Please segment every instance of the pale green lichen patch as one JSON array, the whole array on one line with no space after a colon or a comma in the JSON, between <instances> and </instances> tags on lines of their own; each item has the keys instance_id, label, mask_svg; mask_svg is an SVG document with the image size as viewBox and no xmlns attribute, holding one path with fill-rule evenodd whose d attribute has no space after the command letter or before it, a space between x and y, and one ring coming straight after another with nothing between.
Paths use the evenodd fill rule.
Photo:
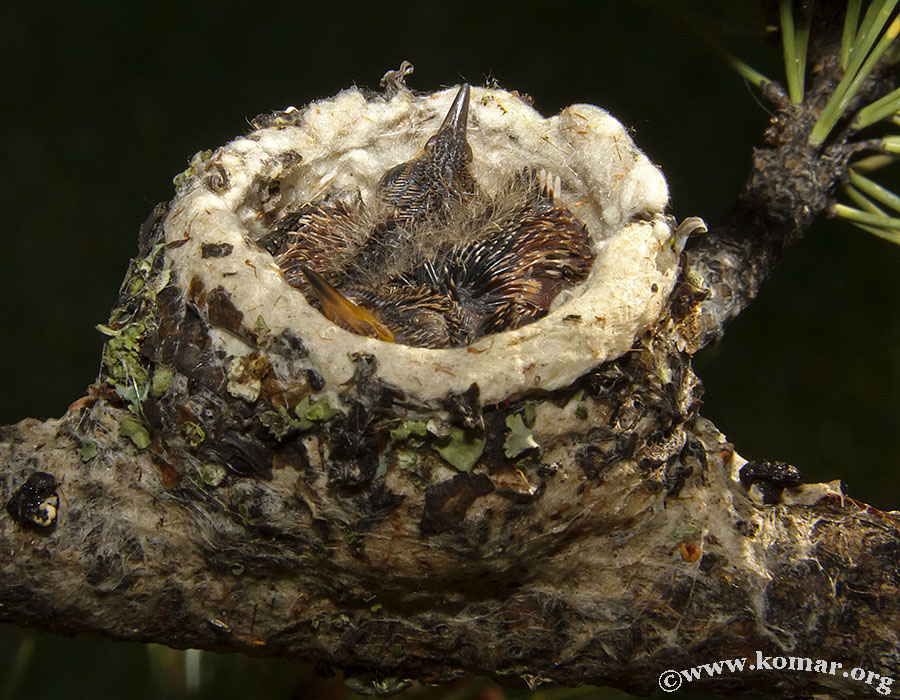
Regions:
<instances>
[{"instance_id":1,"label":"pale green lichen patch","mask_svg":"<svg viewBox=\"0 0 900 700\"><path fill-rule=\"evenodd\" d=\"M221 465L213 463L205 463L197 466L197 472L201 482L206 486L214 488L219 486L225 479L227 472L226 468Z\"/></svg>"},{"instance_id":2,"label":"pale green lichen patch","mask_svg":"<svg viewBox=\"0 0 900 700\"><path fill-rule=\"evenodd\" d=\"M154 371L152 376L150 388L150 395L155 398L162 396L168 389L174 376L174 370L166 367L157 367Z\"/></svg>"},{"instance_id":3,"label":"pale green lichen patch","mask_svg":"<svg viewBox=\"0 0 900 700\"><path fill-rule=\"evenodd\" d=\"M401 451L396 453L396 460L398 468L407 472L415 470L418 468L419 458L417 454L412 452Z\"/></svg>"},{"instance_id":4,"label":"pale green lichen patch","mask_svg":"<svg viewBox=\"0 0 900 700\"><path fill-rule=\"evenodd\" d=\"M260 414L259 419L262 424L270 431L275 438L280 440L292 432L300 429L300 422L290 414L286 408L282 406L276 411L266 411Z\"/></svg>"},{"instance_id":5,"label":"pale green lichen patch","mask_svg":"<svg viewBox=\"0 0 900 700\"><path fill-rule=\"evenodd\" d=\"M681 542L695 535L703 529L702 524L692 520L687 520L677 524L672 533L670 539L674 542Z\"/></svg>"},{"instance_id":6,"label":"pale green lichen patch","mask_svg":"<svg viewBox=\"0 0 900 700\"><path fill-rule=\"evenodd\" d=\"M427 423L420 421L403 421L395 428L389 431L390 438L392 442L403 442L411 437L423 439L427 437L428 433Z\"/></svg>"},{"instance_id":7,"label":"pale green lichen patch","mask_svg":"<svg viewBox=\"0 0 900 700\"><path fill-rule=\"evenodd\" d=\"M119 424L119 432L121 436L128 437L133 442L138 449L144 449L150 445L150 437L147 429L140 420L134 417L127 417Z\"/></svg>"},{"instance_id":8,"label":"pale green lichen patch","mask_svg":"<svg viewBox=\"0 0 900 700\"><path fill-rule=\"evenodd\" d=\"M190 445L195 448L199 446L206 438L205 430L197 423L192 421L187 421L182 424L182 432Z\"/></svg>"},{"instance_id":9,"label":"pale green lichen patch","mask_svg":"<svg viewBox=\"0 0 900 700\"><path fill-rule=\"evenodd\" d=\"M327 398L312 401L309 396L305 396L291 411L282 406L275 410L266 411L260 414L259 420L277 439L281 440L289 434L296 431L303 432L310 430L318 423L323 423L341 414L341 410L331 405Z\"/></svg>"},{"instance_id":10,"label":"pale green lichen patch","mask_svg":"<svg viewBox=\"0 0 900 700\"><path fill-rule=\"evenodd\" d=\"M148 331L147 325L143 319L137 319L118 329L101 324L96 328L109 338L104 347L101 361L108 379L120 397L126 402L133 413L138 414L140 410L140 403L146 398L148 389L148 373L140 354L141 343Z\"/></svg>"},{"instance_id":11,"label":"pale green lichen patch","mask_svg":"<svg viewBox=\"0 0 900 700\"><path fill-rule=\"evenodd\" d=\"M459 471L471 471L483 452L486 445L486 439L481 431L446 425L441 422L432 420L427 423L423 421L409 420L403 421L388 432L392 443L405 443L412 449L429 446L440 455L442 459ZM397 467L410 473L417 468L421 457L412 451L400 451L396 453Z\"/></svg>"},{"instance_id":12,"label":"pale green lichen patch","mask_svg":"<svg viewBox=\"0 0 900 700\"><path fill-rule=\"evenodd\" d=\"M246 527L249 527L255 524L255 519L251 517L248 506L244 503L238 503L232 512L236 514L240 520L242 525Z\"/></svg>"},{"instance_id":13,"label":"pale green lichen patch","mask_svg":"<svg viewBox=\"0 0 900 700\"><path fill-rule=\"evenodd\" d=\"M509 430L504 445L504 453L509 458L515 458L530 450L540 449L541 445L537 440L531 428L526 424L523 414L518 413L507 416L505 423Z\"/></svg>"},{"instance_id":14,"label":"pale green lichen patch","mask_svg":"<svg viewBox=\"0 0 900 700\"><path fill-rule=\"evenodd\" d=\"M101 371L121 399L127 403L130 411L136 415L141 415L141 404L147 397L152 388L146 361L141 354L141 346L146 337L155 329L154 311L157 294L168 279L169 271L164 272L154 284L149 283L154 266L165 245L157 244L146 257L133 263L131 275L123 286L123 292L118 305L113 310L108 324L97 324L96 329L109 338L104 346L101 361Z\"/></svg>"},{"instance_id":15,"label":"pale green lichen patch","mask_svg":"<svg viewBox=\"0 0 900 700\"><path fill-rule=\"evenodd\" d=\"M385 476L388 466L388 460L386 454L380 454L378 460L378 465L376 471L374 475L373 480L377 480Z\"/></svg>"},{"instance_id":16,"label":"pale green lichen patch","mask_svg":"<svg viewBox=\"0 0 900 700\"><path fill-rule=\"evenodd\" d=\"M486 445L486 439L480 431L456 427L452 427L445 438L440 439L432 444L432 448L439 453L442 458L456 469L466 472L471 471L482 454Z\"/></svg>"},{"instance_id":17,"label":"pale green lichen patch","mask_svg":"<svg viewBox=\"0 0 900 700\"><path fill-rule=\"evenodd\" d=\"M262 315L258 315L253 330L258 346L264 345L270 336L271 330Z\"/></svg>"},{"instance_id":18,"label":"pale green lichen patch","mask_svg":"<svg viewBox=\"0 0 900 700\"><path fill-rule=\"evenodd\" d=\"M327 421L341 413L340 409L333 407L326 397L313 402L309 401L311 397L307 396L295 407L294 412L299 420L299 430L309 430L315 423Z\"/></svg>"},{"instance_id":19,"label":"pale green lichen patch","mask_svg":"<svg viewBox=\"0 0 900 700\"><path fill-rule=\"evenodd\" d=\"M585 393L584 390L578 390L567 404L579 419L584 420L588 419L588 411L584 401L584 397Z\"/></svg>"},{"instance_id":20,"label":"pale green lichen patch","mask_svg":"<svg viewBox=\"0 0 900 700\"><path fill-rule=\"evenodd\" d=\"M83 463L86 463L95 458L98 453L98 446L95 441L88 439L81 439L81 447L79 450L79 455Z\"/></svg>"},{"instance_id":21,"label":"pale green lichen patch","mask_svg":"<svg viewBox=\"0 0 900 700\"><path fill-rule=\"evenodd\" d=\"M395 454L395 462L398 469L403 472L408 480L416 489L421 490L427 489L431 484L430 477L430 470L426 468L423 469L423 462L421 454L409 451L400 451Z\"/></svg>"}]
</instances>

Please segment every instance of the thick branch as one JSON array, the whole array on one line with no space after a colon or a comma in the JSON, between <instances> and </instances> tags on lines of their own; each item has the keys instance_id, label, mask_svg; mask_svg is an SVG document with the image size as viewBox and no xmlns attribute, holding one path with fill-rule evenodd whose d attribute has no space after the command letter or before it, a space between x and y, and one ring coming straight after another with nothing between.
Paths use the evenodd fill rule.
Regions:
<instances>
[{"instance_id":1,"label":"thick branch","mask_svg":"<svg viewBox=\"0 0 900 700\"><path fill-rule=\"evenodd\" d=\"M123 414L102 399L87 398L58 421L27 421L5 429L0 453L8 468L0 496L6 502L27 474L43 470L58 479L62 511L52 531L24 529L9 517L0 518L0 542L7 555L0 569L0 620L69 633L86 632L188 647L315 659L373 677L443 680L468 672L535 681L609 684L641 693L654 691L659 673L728 658L787 655L829 660L891 676L900 674L896 654L900 576L895 565L900 539L897 519L810 487L793 497L804 504L763 506L752 501L732 476L734 454L708 422L691 421L681 488L634 482L616 466L599 476L585 465L560 464L555 479L566 477L591 492L594 507L570 518L563 503L543 504L558 511L543 518L545 530L529 539L514 525L487 552L472 532L453 540L462 568L431 577L415 563L432 557L439 542L423 538L418 552L383 539L392 527L364 532L323 530L295 491L292 469L280 469L274 479L215 494L184 482L178 487L160 455L134 449L116 435ZM693 681L691 690L796 694L828 691L856 697L872 689L838 674L747 672ZM76 454L86 430L100 441L97 456L84 463ZM623 478L637 487L628 494L620 493Z\"/></svg>"}]
</instances>

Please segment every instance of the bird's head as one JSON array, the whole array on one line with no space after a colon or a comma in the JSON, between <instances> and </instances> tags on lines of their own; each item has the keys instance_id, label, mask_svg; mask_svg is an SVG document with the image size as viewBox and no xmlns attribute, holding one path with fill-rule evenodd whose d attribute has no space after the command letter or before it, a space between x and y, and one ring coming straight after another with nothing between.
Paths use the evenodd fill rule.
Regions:
<instances>
[{"instance_id":1,"label":"bird's head","mask_svg":"<svg viewBox=\"0 0 900 700\"><path fill-rule=\"evenodd\" d=\"M448 208L454 203L474 194L475 186L469 167L472 160L472 150L467 139L467 128L470 94L470 85L464 84L457 94L442 124L436 133L428 139L423 149L414 159L397 165L386 172L379 183L379 195L386 204L394 209L391 216L399 222L407 222L419 220L425 217L446 215Z\"/></svg>"}]
</instances>

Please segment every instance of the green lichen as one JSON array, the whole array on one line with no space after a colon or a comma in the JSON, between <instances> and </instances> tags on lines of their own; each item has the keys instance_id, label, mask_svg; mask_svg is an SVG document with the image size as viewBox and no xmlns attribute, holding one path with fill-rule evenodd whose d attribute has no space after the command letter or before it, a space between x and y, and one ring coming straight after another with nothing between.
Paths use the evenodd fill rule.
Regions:
<instances>
[{"instance_id":1,"label":"green lichen","mask_svg":"<svg viewBox=\"0 0 900 700\"><path fill-rule=\"evenodd\" d=\"M150 390L150 395L155 398L162 396L168 389L174 376L174 369L163 367L157 367L154 371L151 379Z\"/></svg>"},{"instance_id":2,"label":"green lichen","mask_svg":"<svg viewBox=\"0 0 900 700\"><path fill-rule=\"evenodd\" d=\"M486 440L481 431L446 425L438 421L425 422L411 420L400 423L388 433L393 444L405 443L411 448L416 449L428 444L447 462L460 471L471 471L483 452ZM399 468L413 474L419 465L420 459L416 452L405 451L397 451L396 462Z\"/></svg>"},{"instance_id":3,"label":"green lichen","mask_svg":"<svg viewBox=\"0 0 900 700\"><path fill-rule=\"evenodd\" d=\"M262 424L270 431L275 438L280 440L292 432L299 430L300 422L290 414L286 408L282 406L276 411L266 411L260 414L259 419Z\"/></svg>"},{"instance_id":4,"label":"green lichen","mask_svg":"<svg viewBox=\"0 0 900 700\"><path fill-rule=\"evenodd\" d=\"M327 399L323 398L317 401L311 401L309 395L295 406L292 412L288 411L285 407L279 407L277 411L272 410L263 412L259 417L261 423L279 440L296 431L302 432L309 430L317 423L325 422L342 413L340 409L333 407Z\"/></svg>"},{"instance_id":5,"label":"green lichen","mask_svg":"<svg viewBox=\"0 0 900 700\"><path fill-rule=\"evenodd\" d=\"M224 466L213 463L205 463L197 466L197 472L201 481L205 486L214 488L219 486L225 479L227 472Z\"/></svg>"},{"instance_id":6,"label":"green lichen","mask_svg":"<svg viewBox=\"0 0 900 700\"><path fill-rule=\"evenodd\" d=\"M576 416L580 419L585 420L588 416L588 412L583 400L585 393L583 389L576 392L568 403L567 406L572 408Z\"/></svg>"},{"instance_id":7,"label":"green lichen","mask_svg":"<svg viewBox=\"0 0 900 700\"><path fill-rule=\"evenodd\" d=\"M431 485L427 471L421 469L422 465L422 457L420 453L409 451L397 451L394 455L394 460L397 468L405 474L412 485L419 490L423 490L427 488Z\"/></svg>"},{"instance_id":8,"label":"green lichen","mask_svg":"<svg viewBox=\"0 0 900 700\"><path fill-rule=\"evenodd\" d=\"M131 411L136 414L140 414L140 405L147 395L149 387L149 376L140 353L141 343L148 332L147 323L142 319L138 318L118 329L103 324L96 326L98 330L109 338L104 347L101 362L107 378L119 396L128 404Z\"/></svg>"},{"instance_id":9,"label":"green lichen","mask_svg":"<svg viewBox=\"0 0 900 700\"><path fill-rule=\"evenodd\" d=\"M389 430L389 435L392 442L400 442L409 439L410 437L425 438L428 434L427 423L420 421L403 421L396 428Z\"/></svg>"},{"instance_id":10,"label":"green lichen","mask_svg":"<svg viewBox=\"0 0 900 700\"><path fill-rule=\"evenodd\" d=\"M540 449L541 445L537 440L532 430L526 423L525 416L519 413L508 415L505 422L509 431L504 443L504 453L509 458L515 458L530 450Z\"/></svg>"},{"instance_id":11,"label":"green lichen","mask_svg":"<svg viewBox=\"0 0 900 700\"><path fill-rule=\"evenodd\" d=\"M466 472L471 471L483 452L486 444L486 439L481 431L456 427L451 427L447 436L432 444L432 448L439 453L442 458L457 470Z\"/></svg>"},{"instance_id":12,"label":"green lichen","mask_svg":"<svg viewBox=\"0 0 900 700\"><path fill-rule=\"evenodd\" d=\"M233 511L239 518L243 526L248 527L255 525L255 520L250 515L247 505L243 503L239 503Z\"/></svg>"},{"instance_id":13,"label":"green lichen","mask_svg":"<svg viewBox=\"0 0 900 700\"><path fill-rule=\"evenodd\" d=\"M378 460L378 465L373 479L377 480L385 476L388 466L388 460L385 454L380 454Z\"/></svg>"},{"instance_id":14,"label":"green lichen","mask_svg":"<svg viewBox=\"0 0 900 700\"><path fill-rule=\"evenodd\" d=\"M338 528L342 530L348 547L357 554L363 554L365 547L365 543L364 536L358 532L347 523L338 520L337 524Z\"/></svg>"},{"instance_id":15,"label":"green lichen","mask_svg":"<svg viewBox=\"0 0 900 700\"><path fill-rule=\"evenodd\" d=\"M81 447L78 452L82 462L86 463L95 458L98 453L98 447L96 441L81 438Z\"/></svg>"},{"instance_id":16,"label":"green lichen","mask_svg":"<svg viewBox=\"0 0 900 700\"><path fill-rule=\"evenodd\" d=\"M150 445L150 438L148 430L138 418L129 416L122 420L119 426L119 434L132 440L138 449L144 449Z\"/></svg>"},{"instance_id":17,"label":"green lichen","mask_svg":"<svg viewBox=\"0 0 900 700\"><path fill-rule=\"evenodd\" d=\"M141 405L151 391L151 381L146 361L141 354L141 345L149 333L155 329L154 311L157 293L163 288L168 275L163 275L151 285L150 280L156 259L164 249L164 244L157 244L146 257L133 263L131 275L123 286L119 305L113 309L108 324L100 324L95 328L108 338L104 346L101 359L101 372L106 380L137 417L141 415ZM160 377L160 387L166 382Z\"/></svg>"},{"instance_id":18,"label":"green lichen","mask_svg":"<svg viewBox=\"0 0 900 700\"><path fill-rule=\"evenodd\" d=\"M340 414L340 410L332 406L326 398L310 403L309 397L305 397L295 409L295 413L300 417L313 421L326 421L335 416Z\"/></svg>"},{"instance_id":19,"label":"green lichen","mask_svg":"<svg viewBox=\"0 0 900 700\"><path fill-rule=\"evenodd\" d=\"M270 334L270 328L262 315L259 314L254 325L254 333L258 347L264 346Z\"/></svg>"},{"instance_id":20,"label":"green lichen","mask_svg":"<svg viewBox=\"0 0 900 700\"><path fill-rule=\"evenodd\" d=\"M671 542L681 542L693 536L702 530L702 525L692 520L687 520L678 524L673 530L671 537Z\"/></svg>"},{"instance_id":21,"label":"green lichen","mask_svg":"<svg viewBox=\"0 0 900 700\"><path fill-rule=\"evenodd\" d=\"M182 431L185 438L192 447L196 448L205 440L206 436L205 432L201 426L197 423L192 421L186 421L182 426Z\"/></svg>"},{"instance_id":22,"label":"green lichen","mask_svg":"<svg viewBox=\"0 0 900 700\"><path fill-rule=\"evenodd\" d=\"M332 407L326 397L312 403L308 395L294 408L294 412L299 420L299 429L302 431L309 430L315 423L326 421L341 413L339 409Z\"/></svg>"},{"instance_id":23,"label":"green lichen","mask_svg":"<svg viewBox=\"0 0 900 700\"><path fill-rule=\"evenodd\" d=\"M525 425L530 428L535 426L537 402L533 401L527 401L523 408L522 414Z\"/></svg>"},{"instance_id":24,"label":"green lichen","mask_svg":"<svg viewBox=\"0 0 900 700\"><path fill-rule=\"evenodd\" d=\"M417 469L419 465L419 458L416 453L412 452L401 451L396 453L396 462L399 469L409 472Z\"/></svg>"}]
</instances>

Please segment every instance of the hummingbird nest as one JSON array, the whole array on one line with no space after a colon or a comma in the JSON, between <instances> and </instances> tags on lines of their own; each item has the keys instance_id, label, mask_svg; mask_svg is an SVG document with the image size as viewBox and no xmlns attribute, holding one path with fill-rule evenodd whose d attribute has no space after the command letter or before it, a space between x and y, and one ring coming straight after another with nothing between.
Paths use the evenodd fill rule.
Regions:
<instances>
[{"instance_id":1,"label":"hummingbird nest","mask_svg":"<svg viewBox=\"0 0 900 700\"><path fill-rule=\"evenodd\" d=\"M473 581L515 586L536 560L587 532L638 535L638 515L660 512L700 465L701 445L684 429L698 405L690 363L646 331L658 327L677 276L684 228L676 231L666 213L666 181L610 114L592 105L576 105L545 119L515 92L466 86L422 95L398 86L380 95L351 88L330 99L256 118L251 132L214 151L198 154L176 182L177 196L144 227L140 249L108 326L102 377L132 412L119 431L156 455L177 501L186 505L201 533L205 560L215 570L267 571L257 553L274 547L296 580L319 575L324 556L348 588L394 588L407 601L409 576L433 580L444 601L449 580L462 596Z\"/></svg>"},{"instance_id":2,"label":"hummingbird nest","mask_svg":"<svg viewBox=\"0 0 900 700\"><path fill-rule=\"evenodd\" d=\"M231 302L249 333L259 319L275 336L287 330L300 338L308 354L302 364L324 380L324 392L331 395L354 376L354 354L375 357L377 378L423 401L439 399L477 384L483 403L497 402L535 390L552 390L568 385L600 363L621 355L658 317L676 279L678 256L666 207L668 190L661 172L638 150L622 125L604 110L588 105L575 105L548 119L541 116L517 94L497 89L473 88L467 103L471 174L485 213L478 224L466 227L465 214L449 212L443 229L421 222L413 228L413 245L395 245L381 261L370 251L354 256L345 252L371 231L379 209L379 185L390 170L414 160L438 130L459 92L456 88L420 96L400 87L390 95L368 95L355 88L307 106L256 119L254 131L197 160L172 204L165 229L171 272ZM334 268L365 267L357 276L376 291L389 284L389 269L414 268L423 247L484 238L503 216L515 213L530 174L547 199L558 203L585 232L589 264L527 324L506 323L510 330L485 333L460 347L421 347L358 334L321 312L315 299L290 286L277 262L280 241L271 240L281 221L315 202L326 203L317 215L332 218L319 227L341 238L321 255ZM231 329L211 340L236 363L256 349ZM346 224L351 210L359 212L356 225ZM534 269L534 261L522 263L523 270ZM307 284L296 265L294 277ZM209 253L228 249L228 256Z\"/></svg>"}]
</instances>

